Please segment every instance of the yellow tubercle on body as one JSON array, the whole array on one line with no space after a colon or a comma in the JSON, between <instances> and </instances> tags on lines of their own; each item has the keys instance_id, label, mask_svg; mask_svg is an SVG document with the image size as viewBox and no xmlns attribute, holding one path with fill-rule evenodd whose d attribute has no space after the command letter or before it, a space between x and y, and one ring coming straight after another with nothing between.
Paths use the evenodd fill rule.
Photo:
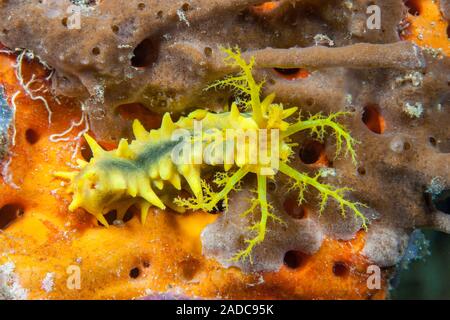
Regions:
<instances>
[{"instance_id":1,"label":"yellow tubercle on body","mask_svg":"<svg viewBox=\"0 0 450 320\"><path fill-rule=\"evenodd\" d=\"M344 150L356 164L355 141L345 127L337 121L337 117L346 116L345 111L325 116L319 114L292 122L288 119L297 112L297 108L285 109L283 105L274 103L275 95L271 94L261 100L261 90L263 83L256 82L252 75L253 59L248 64L241 56L239 50L224 49L228 56L225 62L241 69L240 73L215 83L207 89L230 88L240 96L239 105L233 103L228 112L214 113L201 109L196 110L174 122L169 113L164 114L160 128L148 132L138 120L133 121L133 131L135 139L130 143L122 138L116 150L106 152L87 134L86 139L93 152L93 158L88 162L80 162L80 170L76 172L61 172L54 175L70 181L69 191L74 196L69 209L83 208L95 216L102 224L108 225L103 215L112 210L117 210L119 220L131 205L140 207L142 223L146 220L149 208L153 206L163 209L169 207L181 212L187 209L212 211L222 201L226 207L230 192L236 190L246 175L253 174L257 175L257 198L252 200L252 211L259 209L262 217L251 229L255 236L247 241L247 247L236 254L235 259L251 259L253 248L264 241L268 219L279 221L267 200L267 178L275 178L280 173L288 176L299 191L299 203L304 201L303 195L306 188L310 187L316 190L321 197L320 210L323 210L329 199L335 200L339 205L343 215L347 211L353 212L365 227L367 220L360 210L365 205L345 199L347 188L338 188L319 182L319 175L311 177L289 166L289 158L293 153L290 137L298 132L307 131L321 141L330 133L336 137L336 157ZM202 177L202 172L209 167L216 172L216 192ZM192 198L182 199L173 194L184 187L191 189ZM265 133L262 139L252 141L246 137L252 132ZM255 151L267 153L265 157L255 157Z\"/></svg>"}]
</instances>

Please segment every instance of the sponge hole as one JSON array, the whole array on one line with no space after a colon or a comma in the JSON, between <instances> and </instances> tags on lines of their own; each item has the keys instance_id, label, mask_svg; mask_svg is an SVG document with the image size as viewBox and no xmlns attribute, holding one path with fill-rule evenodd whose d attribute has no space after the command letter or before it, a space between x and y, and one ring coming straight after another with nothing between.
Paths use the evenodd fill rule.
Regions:
<instances>
[{"instance_id":1,"label":"sponge hole","mask_svg":"<svg viewBox=\"0 0 450 320\"><path fill-rule=\"evenodd\" d=\"M161 115L158 114L151 111L141 103L132 103L128 104L124 104L119 106L114 111L122 118L129 121L133 121L137 119L143 124L146 130L157 129L161 124Z\"/></svg>"},{"instance_id":2,"label":"sponge hole","mask_svg":"<svg viewBox=\"0 0 450 320\"><path fill-rule=\"evenodd\" d=\"M304 146L300 149L299 156L301 160L304 164L314 164L318 162L323 158L326 157L325 152L325 146L324 144L314 140L312 141L306 142Z\"/></svg>"},{"instance_id":3,"label":"sponge hole","mask_svg":"<svg viewBox=\"0 0 450 320\"><path fill-rule=\"evenodd\" d=\"M349 273L349 269L346 263L342 262L335 262L332 269L333 273L336 277L346 277Z\"/></svg>"},{"instance_id":4,"label":"sponge hole","mask_svg":"<svg viewBox=\"0 0 450 320\"><path fill-rule=\"evenodd\" d=\"M7 204L0 208L0 230L4 230L14 222L17 218L21 217L24 213L24 209L22 205L15 203L11 203L13 204Z\"/></svg>"},{"instance_id":5,"label":"sponge hole","mask_svg":"<svg viewBox=\"0 0 450 320\"><path fill-rule=\"evenodd\" d=\"M408 13L414 16L416 16L420 15L420 6L419 2L422 0L405 0L404 2L408 10Z\"/></svg>"},{"instance_id":6,"label":"sponge hole","mask_svg":"<svg viewBox=\"0 0 450 320\"><path fill-rule=\"evenodd\" d=\"M110 211L106 214L104 216L109 225L114 225L118 218L117 215L117 211L115 210L111 210L113 211ZM134 209L135 208L131 207L125 212L122 222L125 223L131 220L134 216Z\"/></svg>"},{"instance_id":7,"label":"sponge hole","mask_svg":"<svg viewBox=\"0 0 450 320\"><path fill-rule=\"evenodd\" d=\"M310 73L306 70L301 68L290 68L286 69L282 68L274 68L275 72L280 76L285 79L290 80L303 79L309 77Z\"/></svg>"},{"instance_id":8,"label":"sponge hole","mask_svg":"<svg viewBox=\"0 0 450 320\"><path fill-rule=\"evenodd\" d=\"M308 258L308 255L300 251L291 250L291 251L286 252L284 258L284 265L290 269L298 269L305 265Z\"/></svg>"},{"instance_id":9,"label":"sponge hole","mask_svg":"<svg viewBox=\"0 0 450 320\"><path fill-rule=\"evenodd\" d=\"M136 268L131 269L129 273L129 277L133 279L137 279L139 277L141 272L139 268L138 267L134 267Z\"/></svg>"},{"instance_id":10,"label":"sponge hole","mask_svg":"<svg viewBox=\"0 0 450 320\"><path fill-rule=\"evenodd\" d=\"M25 133L25 137L28 143L32 145L38 142L40 137L39 133L35 130L30 128L28 129L27 129Z\"/></svg>"},{"instance_id":11,"label":"sponge hole","mask_svg":"<svg viewBox=\"0 0 450 320\"><path fill-rule=\"evenodd\" d=\"M444 213L449 214L450 214L450 189L447 189L442 192L437 196L433 199L433 203L436 209Z\"/></svg>"},{"instance_id":12,"label":"sponge hole","mask_svg":"<svg viewBox=\"0 0 450 320\"><path fill-rule=\"evenodd\" d=\"M289 197L285 201L284 200L283 207L286 213L290 216L295 219L301 219L305 218L306 214L306 209L303 205L299 205L298 200L296 197Z\"/></svg>"},{"instance_id":13,"label":"sponge hole","mask_svg":"<svg viewBox=\"0 0 450 320\"><path fill-rule=\"evenodd\" d=\"M83 137L83 141L81 145L80 150L82 156L85 161L90 161L90 160L93 156L92 150L90 148L86 140Z\"/></svg>"},{"instance_id":14,"label":"sponge hole","mask_svg":"<svg viewBox=\"0 0 450 320\"><path fill-rule=\"evenodd\" d=\"M135 48L133 52L133 56L131 59L131 66L138 68L144 68L152 66L158 59L159 55L160 46L160 42L155 39L151 38L146 38Z\"/></svg>"},{"instance_id":15,"label":"sponge hole","mask_svg":"<svg viewBox=\"0 0 450 320\"><path fill-rule=\"evenodd\" d=\"M379 110L379 106L372 104L365 106L364 111L362 116L362 120L367 127L368 129L377 134L381 134L384 133L386 126L385 121Z\"/></svg>"}]
</instances>

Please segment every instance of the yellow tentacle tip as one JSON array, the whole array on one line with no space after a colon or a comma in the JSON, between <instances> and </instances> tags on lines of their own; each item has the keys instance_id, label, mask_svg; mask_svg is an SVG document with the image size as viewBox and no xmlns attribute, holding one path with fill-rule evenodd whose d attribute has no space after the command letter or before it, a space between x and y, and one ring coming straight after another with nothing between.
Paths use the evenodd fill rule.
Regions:
<instances>
[{"instance_id":1,"label":"yellow tentacle tip","mask_svg":"<svg viewBox=\"0 0 450 320\"><path fill-rule=\"evenodd\" d=\"M139 120L135 119L133 122L132 127L134 136L139 140L145 140L148 138L149 134Z\"/></svg>"},{"instance_id":2,"label":"yellow tentacle tip","mask_svg":"<svg viewBox=\"0 0 450 320\"><path fill-rule=\"evenodd\" d=\"M170 114L167 112L166 112L163 117L161 126L162 136L164 137L168 137L172 134L176 127L174 123L171 118Z\"/></svg>"},{"instance_id":3,"label":"yellow tentacle tip","mask_svg":"<svg viewBox=\"0 0 450 320\"><path fill-rule=\"evenodd\" d=\"M207 116L208 112L207 110L202 109L198 109L189 113L188 118L191 119L199 120L199 121L203 119Z\"/></svg>"},{"instance_id":4,"label":"yellow tentacle tip","mask_svg":"<svg viewBox=\"0 0 450 320\"><path fill-rule=\"evenodd\" d=\"M151 188L149 185L144 188L141 188L140 193L139 195L149 203L163 210L166 208L162 201L161 200Z\"/></svg>"},{"instance_id":5,"label":"yellow tentacle tip","mask_svg":"<svg viewBox=\"0 0 450 320\"><path fill-rule=\"evenodd\" d=\"M261 108L263 113L265 114L267 112L268 108L273 102L276 96L275 93L271 93L265 98L261 104Z\"/></svg>"},{"instance_id":6,"label":"yellow tentacle tip","mask_svg":"<svg viewBox=\"0 0 450 320\"><path fill-rule=\"evenodd\" d=\"M179 173L175 173L170 179L171 180L169 180L174 187L175 189L180 190L181 190L181 179L179 175L177 174Z\"/></svg>"},{"instance_id":7,"label":"yellow tentacle tip","mask_svg":"<svg viewBox=\"0 0 450 320\"><path fill-rule=\"evenodd\" d=\"M132 155L132 153L129 147L128 141L125 139L121 139L119 143L118 147L115 153L116 153L117 156L126 158L130 158Z\"/></svg>"},{"instance_id":8,"label":"yellow tentacle tip","mask_svg":"<svg viewBox=\"0 0 450 320\"><path fill-rule=\"evenodd\" d=\"M61 179L73 181L76 176L79 173L77 172L70 172L56 171L58 172L54 172L53 175L58 178L62 178Z\"/></svg>"},{"instance_id":9,"label":"yellow tentacle tip","mask_svg":"<svg viewBox=\"0 0 450 320\"><path fill-rule=\"evenodd\" d=\"M160 190L162 190L164 187L164 182L161 180L153 180L153 182L154 186Z\"/></svg>"},{"instance_id":10,"label":"yellow tentacle tip","mask_svg":"<svg viewBox=\"0 0 450 320\"><path fill-rule=\"evenodd\" d=\"M105 153L105 150L97 143L95 139L90 136L89 134L85 133L84 136L92 152L94 157L100 156L101 154Z\"/></svg>"},{"instance_id":11,"label":"yellow tentacle tip","mask_svg":"<svg viewBox=\"0 0 450 320\"><path fill-rule=\"evenodd\" d=\"M288 109L283 110L282 117L282 119L285 119L289 117L295 113L296 113L298 109L297 107L293 107Z\"/></svg>"},{"instance_id":12,"label":"yellow tentacle tip","mask_svg":"<svg viewBox=\"0 0 450 320\"><path fill-rule=\"evenodd\" d=\"M109 226L109 224L105 218L102 214L99 214L95 216L97 219L103 226L108 228Z\"/></svg>"},{"instance_id":13,"label":"yellow tentacle tip","mask_svg":"<svg viewBox=\"0 0 450 320\"><path fill-rule=\"evenodd\" d=\"M80 203L81 203L77 197L74 197L68 208L70 212L72 212L77 209L80 205Z\"/></svg>"},{"instance_id":14,"label":"yellow tentacle tip","mask_svg":"<svg viewBox=\"0 0 450 320\"><path fill-rule=\"evenodd\" d=\"M194 171L192 171L188 174L184 175L185 178L193 193L197 199L202 200L203 198L203 192L201 180L199 173Z\"/></svg>"},{"instance_id":15,"label":"yellow tentacle tip","mask_svg":"<svg viewBox=\"0 0 450 320\"><path fill-rule=\"evenodd\" d=\"M79 167L83 168L89 163L86 161L81 159L77 159L76 162L77 163Z\"/></svg>"},{"instance_id":16,"label":"yellow tentacle tip","mask_svg":"<svg viewBox=\"0 0 450 320\"><path fill-rule=\"evenodd\" d=\"M144 226L145 225L149 211L150 207L150 205L146 203L142 203L141 206L141 222Z\"/></svg>"},{"instance_id":17,"label":"yellow tentacle tip","mask_svg":"<svg viewBox=\"0 0 450 320\"><path fill-rule=\"evenodd\" d=\"M240 112L236 104L237 103L233 103L231 107L230 114L231 114L230 118L233 120L235 120L239 118L240 114Z\"/></svg>"}]
</instances>

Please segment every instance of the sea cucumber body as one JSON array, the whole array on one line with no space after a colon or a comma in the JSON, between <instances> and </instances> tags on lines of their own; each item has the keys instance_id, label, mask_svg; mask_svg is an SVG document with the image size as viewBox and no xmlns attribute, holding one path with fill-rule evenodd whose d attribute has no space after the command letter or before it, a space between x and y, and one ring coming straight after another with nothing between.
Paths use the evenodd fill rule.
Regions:
<instances>
[{"instance_id":1,"label":"sea cucumber body","mask_svg":"<svg viewBox=\"0 0 450 320\"><path fill-rule=\"evenodd\" d=\"M259 164L250 163L251 151L256 147L245 140L245 157L233 158L231 163L225 161L226 154L219 155L205 163L203 157L202 151L210 147L219 140L223 142L231 137L226 134L230 132L238 132L231 136L232 139L246 130L258 130L258 126L253 119L251 113L240 113L234 104L230 112L218 113L211 113L204 110L197 110L174 123L168 113L163 118L161 128L147 132L137 119L133 124L134 139L129 145L125 138L121 140L117 149L110 151L104 151L90 136L86 137L93 152L93 158L87 163L81 163L82 169L73 175L71 191L74 195L69 208L72 211L80 207L94 215L102 224L107 224L103 215L113 210L117 211L118 219L122 218L128 208L135 204L140 207L143 217L150 206L155 206L165 210L167 204L173 208L173 202L163 195L171 186L176 190L182 190L182 180L186 181L194 196L201 199L203 195L202 189L201 170L208 166L222 166L226 172L234 167L250 166L255 171ZM184 147L192 151L185 163L174 163L173 154L176 148L183 150ZM195 144L196 140L201 142L201 151L196 153ZM201 125L200 131L196 132L197 125ZM236 151L234 145L230 152ZM280 139L279 143L284 144Z\"/></svg>"}]
</instances>

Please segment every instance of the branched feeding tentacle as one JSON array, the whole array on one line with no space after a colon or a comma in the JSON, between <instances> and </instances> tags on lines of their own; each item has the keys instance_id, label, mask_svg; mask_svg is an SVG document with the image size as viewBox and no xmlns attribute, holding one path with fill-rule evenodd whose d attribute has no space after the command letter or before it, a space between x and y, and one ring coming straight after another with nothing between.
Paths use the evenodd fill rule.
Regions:
<instances>
[{"instance_id":1,"label":"branched feeding tentacle","mask_svg":"<svg viewBox=\"0 0 450 320\"><path fill-rule=\"evenodd\" d=\"M257 83L253 77L252 70L255 62L253 57L248 64L241 56L240 48L230 49L223 48L222 50L227 54L225 61L228 65L237 67L241 69L241 72L236 76L232 76L228 77L223 80L218 80L210 86L205 89L207 90L213 88L228 87L248 97L246 103L246 107L251 107L252 115L259 127L264 127L265 122L261 108L260 93L265 82Z\"/></svg>"},{"instance_id":2,"label":"branched feeding tentacle","mask_svg":"<svg viewBox=\"0 0 450 320\"><path fill-rule=\"evenodd\" d=\"M243 250L237 253L231 260L237 261L237 260L249 258L252 263L252 258L251 253L254 247L260 243L264 241L266 230L267 221L269 216L269 212L268 208L266 187L267 185L266 181L266 177L258 175L258 186L257 190L258 194L258 203L260 207L261 211L261 220L251 227L250 226L251 230L256 232L257 234L254 238L245 240L247 247Z\"/></svg>"},{"instance_id":3,"label":"branched feeding tentacle","mask_svg":"<svg viewBox=\"0 0 450 320\"><path fill-rule=\"evenodd\" d=\"M336 122L336 118L352 114L348 112L338 112L331 114L327 117L319 113L310 117L306 120L299 120L297 123L290 125L286 131L282 133L282 137L286 138L300 131L310 130L311 134L318 138L322 142L326 134L326 129L331 128L336 139L336 157L340 155L342 149L342 145L345 141L345 156L350 155L353 163L357 164L355 148L353 147L359 142L354 139L343 125Z\"/></svg>"},{"instance_id":4,"label":"branched feeding tentacle","mask_svg":"<svg viewBox=\"0 0 450 320\"><path fill-rule=\"evenodd\" d=\"M352 189L346 188L336 188L327 184L320 183L318 180L320 174L312 178L307 175L301 173L284 163L280 164L280 171L295 181L295 185L301 186L304 191L305 186L311 186L318 191L321 198L320 207L320 214L324 211L328 198L332 198L339 204L343 217L346 213L346 209L350 209L357 217L361 219L363 227L367 229L367 219L358 207L368 207L364 204L359 202L352 202L344 198L344 194ZM301 200L304 199L302 194Z\"/></svg>"},{"instance_id":5,"label":"branched feeding tentacle","mask_svg":"<svg viewBox=\"0 0 450 320\"><path fill-rule=\"evenodd\" d=\"M256 233L256 236L251 239L245 240L247 247L236 254L231 260L233 261L244 260L249 259L251 263L253 263L253 259L251 254L255 246L256 246L264 241L266 235L268 219L272 219L279 223L284 223L284 221L270 211L274 209L267 201L267 176L257 175L257 198L252 201L249 209L242 214L247 215L253 212L259 205L261 216L260 220L253 225L249 227L249 231Z\"/></svg>"},{"instance_id":6,"label":"branched feeding tentacle","mask_svg":"<svg viewBox=\"0 0 450 320\"><path fill-rule=\"evenodd\" d=\"M212 211L217 205L221 200L225 199L228 195L235 187L249 172L249 170L244 168L240 168L231 177L227 178L224 186L222 190L216 193L212 191L209 185L203 180L202 185L204 192L204 198L200 201L196 198L191 198L187 199L177 198L175 201L176 204L186 207L193 210L199 210Z\"/></svg>"}]
</instances>

